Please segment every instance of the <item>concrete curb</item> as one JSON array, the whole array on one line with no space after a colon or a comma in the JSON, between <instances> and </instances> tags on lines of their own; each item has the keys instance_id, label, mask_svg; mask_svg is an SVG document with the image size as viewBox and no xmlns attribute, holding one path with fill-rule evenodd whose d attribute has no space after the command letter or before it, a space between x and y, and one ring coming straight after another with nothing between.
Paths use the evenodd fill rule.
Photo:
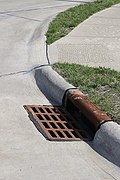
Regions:
<instances>
[{"instance_id":1,"label":"concrete curb","mask_svg":"<svg viewBox=\"0 0 120 180\"><path fill-rule=\"evenodd\" d=\"M50 102L54 102L58 105L59 105L66 103L62 100L65 99L67 97L66 92L74 93L72 92L74 91L78 91L77 88L65 81L65 79L63 78L49 66L45 66L47 67L42 67L36 70L35 74L35 78L38 86L43 93L52 101ZM108 121L111 120L106 118L109 117L102 112L101 112L104 116L105 115L105 119L101 119L102 124L99 124L99 129L96 133L93 142L93 146L94 144L95 149L99 149L100 152L104 150L105 151L113 158L115 159L113 160L119 161L120 155L120 127L118 124L111 121L112 122L106 122L108 119ZM86 97L83 93L79 91L79 92L82 96ZM93 110L93 109L88 108L88 110L89 112Z\"/></svg>"},{"instance_id":2,"label":"concrete curb","mask_svg":"<svg viewBox=\"0 0 120 180\"><path fill-rule=\"evenodd\" d=\"M51 102L57 104L57 105L61 105L62 103L63 98L66 91L70 89L75 89L77 88L72 85L66 82L57 72L53 70L51 66L48 66L40 68L35 71L35 76L36 82L38 86L40 89Z\"/></svg>"},{"instance_id":3,"label":"concrete curb","mask_svg":"<svg viewBox=\"0 0 120 180\"><path fill-rule=\"evenodd\" d=\"M100 153L102 155L106 157L110 156L109 157L108 159L116 164L120 167L120 127L117 123L113 122L107 122L103 124L102 124L100 128L96 133L93 143L93 145L96 151ZM105 153L106 151L106 155Z\"/></svg>"}]
</instances>

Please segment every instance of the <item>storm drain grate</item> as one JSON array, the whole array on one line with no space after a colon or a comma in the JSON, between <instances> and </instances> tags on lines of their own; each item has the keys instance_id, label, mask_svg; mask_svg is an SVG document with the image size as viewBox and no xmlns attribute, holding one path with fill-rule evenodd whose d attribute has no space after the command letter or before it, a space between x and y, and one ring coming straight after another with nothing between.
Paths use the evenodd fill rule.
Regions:
<instances>
[{"instance_id":1,"label":"storm drain grate","mask_svg":"<svg viewBox=\"0 0 120 180\"><path fill-rule=\"evenodd\" d=\"M37 127L41 132L48 140L57 141L65 141L82 140L91 140L91 137L88 131L83 129L83 128L76 120L72 118L72 116L61 107L45 106L36 106L26 105L28 106L24 106L24 107L27 111L31 119L32 120L36 122L37 122Z\"/></svg>"}]
</instances>

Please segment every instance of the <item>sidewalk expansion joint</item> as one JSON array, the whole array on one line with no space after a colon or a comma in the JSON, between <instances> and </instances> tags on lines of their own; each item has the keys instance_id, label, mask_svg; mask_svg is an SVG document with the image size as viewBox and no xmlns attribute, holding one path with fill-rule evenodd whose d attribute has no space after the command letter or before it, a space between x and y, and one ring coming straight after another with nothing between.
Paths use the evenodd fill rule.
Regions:
<instances>
[{"instance_id":1,"label":"sidewalk expansion joint","mask_svg":"<svg viewBox=\"0 0 120 180\"><path fill-rule=\"evenodd\" d=\"M30 69L31 70L24 70L16 72L14 72L3 74L0 75L0 78L5 77L16 75L21 74L27 74L37 69L41 68L45 66L50 66L50 64L46 64L42 65L39 65L35 67Z\"/></svg>"},{"instance_id":2,"label":"sidewalk expansion joint","mask_svg":"<svg viewBox=\"0 0 120 180\"><path fill-rule=\"evenodd\" d=\"M23 16L14 15L9 13L6 13L7 16L10 16L23 19L31 21L40 22L42 22L40 20L28 18Z\"/></svg>"},{"instance_id":3,"label":"sidewalk expansion joint","mask_svg":"<svg viewBox=\"0 0 120 180\"><path fill-rule=\"evenodd\" d=\"M66 7L70 6L71 8L71 5L63 5L61 6L51 6L43 7L35 8L25 9L11 10L5 11L1 11L0 14L14 13L25 12L33 11L37 11L46 9L50 9L53 8L51 9L56 8L61 7L59 8L63 7L68 6Z\"/></svg>"}]
</instances>

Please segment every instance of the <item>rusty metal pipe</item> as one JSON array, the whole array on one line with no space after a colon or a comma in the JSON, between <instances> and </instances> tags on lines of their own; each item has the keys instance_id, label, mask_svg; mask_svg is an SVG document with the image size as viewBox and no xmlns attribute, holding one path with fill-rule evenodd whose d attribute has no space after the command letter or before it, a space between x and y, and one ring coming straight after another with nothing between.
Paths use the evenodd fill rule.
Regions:
<instances>
[{"instance_id":1,"label":"rusty metal pipe","mask_svg":"<svg viewBox=\"0 0 120 180\"><path fill-rule=\"evenodd\" d=\"M106 113L101 111L96 105L91 102L90 101L87 96L83 94L79 91L78 90L74 90L72 91L68 91L68 93L66 95L66 104L68 100L73 103L74 106L88 119L93 126L94 126L95 130L98 129L99 126L103 123L107 121L110 121L111 120L111 116L110 118Z\"/></svg>"}]
</instances>

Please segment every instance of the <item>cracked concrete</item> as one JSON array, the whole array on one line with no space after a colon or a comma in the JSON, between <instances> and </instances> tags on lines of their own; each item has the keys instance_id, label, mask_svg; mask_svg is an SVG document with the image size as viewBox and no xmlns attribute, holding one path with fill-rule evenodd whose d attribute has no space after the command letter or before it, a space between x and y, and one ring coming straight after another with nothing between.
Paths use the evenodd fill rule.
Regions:
<instances>
[{"instance_id":1,"label":"cracked concrete","mask_svg":"<svg viewBox=\"0 0 120 180\"><path fill-rule=\"evenodd\" d=\"M39 65L30 69L31 70L24 70L16 72L12 72L7 74L2 74L1 73L0 78L3 77L15 75L20 74L24 74L31 73L31 72L36 70L40 68L45 66L49 66L49 64L45 64L43 65Z\"/></svg>"}]
</instances>

